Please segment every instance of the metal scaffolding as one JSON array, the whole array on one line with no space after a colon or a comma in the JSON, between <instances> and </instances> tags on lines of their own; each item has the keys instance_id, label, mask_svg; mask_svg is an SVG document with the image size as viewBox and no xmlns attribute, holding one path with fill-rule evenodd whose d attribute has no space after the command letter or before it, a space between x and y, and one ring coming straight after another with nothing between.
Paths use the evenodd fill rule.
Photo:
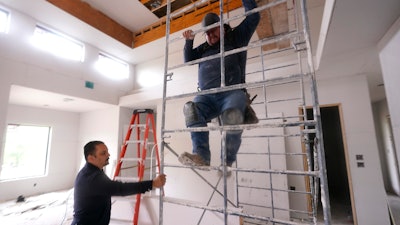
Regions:
<instances>
[{"instance_id":1,"label":"metal scaffolding","mask_svg":"<svg viewBox=\"0 0 400 225\"><path fill-rule=\"evenodd\" d=\"M241 18L252 13L263 11L282 3L287 4L292 23L288 32L251 42L248 46L224 52L222 44L221 53L178 65L169 65L170 45L183 38L171 38L170 29L170 20L208 1L200 0L175 12L171 12L171 0L168 0L166 24L166 37L161 132L161 174L166 167L192 170L206 184L213 189L212 193L206 204L175 199L160 195L160 214L159 225L163 224L163 220L165 203L174 204L204 210L197 224L201 222L206 210L223 214L223 222L227 225L229 216L236 216L240 218L240 224L331 224L330 207L320 113L310 39L306 0L275 0L244 13L228 18L221 17L220 25ZM260 96L252 105L261 121L257 124L235 125L223 126L215 123L207 127L170 129L166 127L167 107L171 101L199 95L239 89L247 88L249 93ZM232 168L223 166L194 167L177 164L165 164L164 159L165 150L171 153L178 158L178 152L172 148L170 136L179 133L206 131L215 131L221 133L221 158L225 159L225 136L227 131L243 129L242 143L236 163ZM249 54L247 61L252 66L246 70L246 83L229 86L225 86L224 66L221 67L221 87L197 92L174 94L168 94L168 83L173 82L174 70L193 65L211 59L220 58L223 66L225 56L248 50ZM214 186L203 174L204 171L219 171L223 174ZM233 199L228 198L228 172L232 172L235 179L235 193ZM290 43L287 47L273 50L263 50L263 46L285 41ZM220 206L210 206L210 201L216 195L223 196L223 201ZM220 14L223 15L223 2L220 1ZM206 29L198 29L194 33L201 33ZM307 116L307 111L312 111L312 116ZM277 62L277 58L287 60ZM218 187L222 184L222 192ZM223 160L221 165L226 165Z\"/></svg>"}]
</instances>

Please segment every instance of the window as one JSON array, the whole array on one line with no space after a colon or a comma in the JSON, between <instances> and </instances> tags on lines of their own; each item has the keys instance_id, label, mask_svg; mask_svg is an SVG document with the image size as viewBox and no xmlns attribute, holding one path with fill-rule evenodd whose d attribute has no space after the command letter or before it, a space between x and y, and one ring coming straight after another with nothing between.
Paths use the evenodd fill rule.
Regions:
<instances>
[{"instance_id":1,"label":"window","mask_svg":"<svg viewBox=\"0 0 400 225\"><path fill-rule=\"evenodd\" d=\"M84 45L73 39L67 36L50 30L40 26L36 26L32 40L32 43L37 47L43 50L51 53L57 56L67 59L78 61L83 61L84 55Z\"/></svg>"},{"instance_id":2,"label":"window","mask_svg":"<svg viewBox=\"0 0 400 225\"><path fill-rule=\"evenodd\" d=\"M42 176L46 174L47 163L50 133L50 127L44 126L33 126L27 125L9 124L7 127L4 150L2 160L2 164L0 176L0 180L6 180L31 177Z\"/></svg>"},{"instance_id":3,"label":"window","mask_svg":"<svg viewBox=\"0 0 400 225\"><path fill-rule=\"evenodd\" d=\"M0 33L7 33L9 24L9 12L6 11L0 8Z\"/></svg>"},{"instance_id":4,"label":"window","mask_svg":"<svg viewBox=\"0 0 400 225\"><path fill-rule=\"evenodd\" d=\"M129 64L115 58L108 56L104 54L100 53L97 61L95 66L98 71L105 76L112 79L117 80L128 79L129 77Z\"/></svg>"}]
</instances>

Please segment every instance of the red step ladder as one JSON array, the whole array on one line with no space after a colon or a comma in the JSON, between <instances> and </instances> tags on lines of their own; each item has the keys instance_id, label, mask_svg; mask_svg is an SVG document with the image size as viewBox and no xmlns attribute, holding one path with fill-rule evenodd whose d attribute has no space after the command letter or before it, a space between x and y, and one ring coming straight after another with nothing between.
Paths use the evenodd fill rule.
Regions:
<instances>
[{"instance_id":1,"label":"red step ladder","mask_svg":"<svg viewBox=\"0 0 400 225\"><path fill-rule=\"evenodd\" d=\"M157 172L160 173L160 162L159 153L157 145L156 132L154 118L154 113L152 109L135 109L133 113L130 123L120 154L114 175L114 180L127 181L142 181L144 176L145 171L146 161L154 159L150 158L147 158L147 152L150 150L155 151L157 168ZM129 162L137 162L137 178L133 175L128 177L121 177L121 170L123 170L122 165L125 161L127 165ZM139 210L141 201L141 194L136 194L136 200L135 207L133 217L133 225L138 225ZM125 157L129 144L134 144L134 151L136 148L136 157L131 158ZM145 116L145 122L142 124L140 124L141 120L141 114ZM149 142L149 133L153 133L153 139ZM135 137L131 138L132 132L136 134ZM148 148L152 146L152 150ZM150 168L151 171L154 168Z\"/></svg>"}]
</instances>

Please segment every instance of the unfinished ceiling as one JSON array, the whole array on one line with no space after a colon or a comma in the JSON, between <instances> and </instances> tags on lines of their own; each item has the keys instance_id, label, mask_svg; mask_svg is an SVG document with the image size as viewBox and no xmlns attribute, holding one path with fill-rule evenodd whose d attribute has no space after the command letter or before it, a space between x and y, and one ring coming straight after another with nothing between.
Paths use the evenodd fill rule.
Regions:
<instances>
[{"instance_id":1,"label":"unfinished ceiling","mask_svg":"<svg viewBox=\"0 0 400 225\"><path fill-rule=\"evenodd\" d=\"M50 3L81 20L122 43L132 48L141 46L165 36L166 24L167 0L142 0L138 1L145 7L141 10L146 10L157 17L155 22L139 28L134 28L121 24L108 16L109 12L102 12L105 8L100 1L88 0L84 1L76 0L46 0ZM219 1L214 0L210 1L173 0L171 3L171 11L176 13L171 21L170 32L174 33L181 30L199 23L205 14L209 12L219 13ZM291 7L285 2L261 12L262 21L257 29L257 33L260 38L264 38L269 37L289 31L289 24L288 11ZM230 0L225 3L224 10L227 13L238 8L242 7L241 0ZM288 41L265 46L265 50L287 47ZM257 2L259 6L274 2L274 0L261 0ZM191 7L190 10L181 13L177 13L185 7ZM117 5L118 1L112 4Z\"/></svg>"}]
</instances>

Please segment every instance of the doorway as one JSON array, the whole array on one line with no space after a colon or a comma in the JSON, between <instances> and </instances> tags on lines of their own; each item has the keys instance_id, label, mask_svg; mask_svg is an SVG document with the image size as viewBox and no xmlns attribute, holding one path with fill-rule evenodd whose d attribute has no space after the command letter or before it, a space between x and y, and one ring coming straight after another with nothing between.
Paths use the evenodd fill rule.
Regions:
<instances>
[{"instance_id":1,"label":"doorway","mask_svg":"<svg viewBox=\"0 0 400 225\"><path fill-rule=\"evenodd\" d=\"M325 160L327 173L329 194L332 220L332 224L339 224L350 225L357 224L353 206L351 186L351 178L348 173L347 158L347 153L344 142L341 114L340 105L321 106L320 109L325 155ZM307 108L307 117L309 120L313 119L313 108ZM323 219L321 202L319 200L318 207L318 212L319 216L318 220ZM310 134L309 140L314 140L314 134Z\"/></svg>"}]
</instances>

